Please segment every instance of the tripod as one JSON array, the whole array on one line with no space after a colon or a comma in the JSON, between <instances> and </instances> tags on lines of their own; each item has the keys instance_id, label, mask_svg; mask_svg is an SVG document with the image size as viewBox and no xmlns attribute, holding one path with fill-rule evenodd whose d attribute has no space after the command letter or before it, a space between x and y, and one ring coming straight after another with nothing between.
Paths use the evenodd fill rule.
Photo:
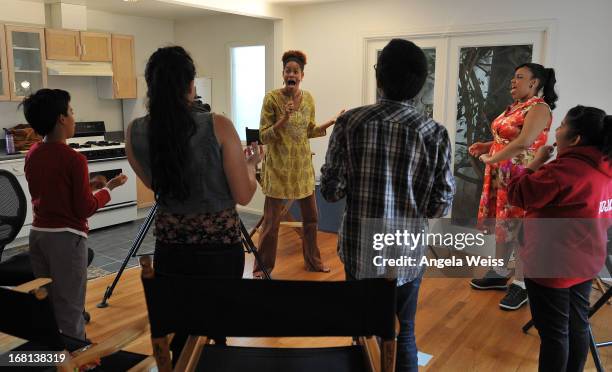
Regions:
<instances>
[{"instance_id":1,"label":"tripod","mask_svg":"<svg viewBox=\"0 0 612 372\"><path fill-rule=\"evenodd\" d=\"M612 341L597 343L594 338L591 327L589 324L590 349L594 362L597 372L603 372L604 370L600 357L597 349L601 347L612 346ZM589 319L612 297L612 285L590 309L589 312ZM523 327L523 332L527 333L534 324L533 320L529 320Z\"/></svg>"},{"instance_id":2,"label":"tripod","mask_svg":"<svg viewBox=\"0 0 612 372\"><path fill-rule=\"evenodd\" d=\"M145 220L140 227L136 236L128 253L114 279L111 285L106 290L102 300L97 306L99 308L104 308L108 307L108 300L111 296L118 282L130 259L137 256L137 252L141 245L153 221L158 208L157 202L150 210ZM264 278L267 279L271 279L270 273L263 265L256 247L252 240L250 235L241 220L239 220L241 233L242 242L245 252L253 254L255 260L262 269Z\"/></svg>"}]
</instances>

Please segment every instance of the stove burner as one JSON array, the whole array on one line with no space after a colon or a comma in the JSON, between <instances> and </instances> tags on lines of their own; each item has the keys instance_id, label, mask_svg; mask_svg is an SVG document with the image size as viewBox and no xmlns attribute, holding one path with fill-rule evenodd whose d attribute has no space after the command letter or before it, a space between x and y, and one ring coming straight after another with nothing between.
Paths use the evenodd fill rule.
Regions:
<instances>
[{"instance_id":1,"label":"stove burner","mask_svg":"<svg viewBox=\"0 0 612 372\"><path fill-rule=\"evenodd\" d=\"M104 141L87 141L86 144L91 145L93 145L101 147L110 146L119 145L121 144L119 142L111 141L102 140Z\"/></svg>"},{"instance_id":2,"label":"stove burner","mask_svg":"<svg viewBox=\"0 0 612 372\"><path fill-rule=\"evenodd\" d=\"M72 143L67 144L72 148L76 149L83 148L90 148L94 146L101 147L112 146L116 146L121 144L120 142L110 141L88 141L83 144L73 143Z\"/></svg>"}]
</instances>

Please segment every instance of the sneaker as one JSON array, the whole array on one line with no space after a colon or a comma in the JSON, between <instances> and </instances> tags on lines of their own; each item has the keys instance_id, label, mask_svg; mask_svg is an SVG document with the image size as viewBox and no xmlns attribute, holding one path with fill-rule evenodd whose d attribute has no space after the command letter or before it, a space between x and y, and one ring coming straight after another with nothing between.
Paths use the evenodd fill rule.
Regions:
<instances>
[{"instance_id":1,"label":"sneaker","mask_svg":"<svg viewBox=\"0 0 612 372\"><path fill-rule=\"evenodd\" d=\"M482 290L497 289L501 290L505 290L509 287L506 284L509 278L497 274L494 270L490 270L485 274L484 278L478 279L472 279L469 284L475 289Z\"/></svg>"},{"instance_id":2,"label":"sneaker","mask_svg":"<svg viewBox=\"0 0 612 372\"><path fill-rule=\"evenodd\" d=\"M499 306L504 310L516 310L523 306L528 300L527 291L515 283L511 284L505 297L500 301Z\"/></svg>"}]
</instances>

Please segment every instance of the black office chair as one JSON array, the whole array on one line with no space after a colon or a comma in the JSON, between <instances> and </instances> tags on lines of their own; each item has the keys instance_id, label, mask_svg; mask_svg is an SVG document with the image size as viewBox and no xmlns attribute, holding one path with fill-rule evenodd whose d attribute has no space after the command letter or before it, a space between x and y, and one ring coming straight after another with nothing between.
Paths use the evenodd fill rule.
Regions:
<instances>
[{"instance_id":1,"label":"black office chair","mask_svg":"<svg viewBox=\"0 0 612 372\"><path fill-rule=\"evenodd\" d=\"M44 288L39 288L35 281L10 289L0 287L0 301L3 311L0 321L0 332L26 341L22 344L12 349L12 351L55 351L60 352L65 350L72 353L91 344L89 342L64 335L59 332L51 304ZM100 365L93 371L125 371L145 360L147 356L119 350L123 346L140 336L146 329L146 320L144 316L140 321L103 341L74 356L67 356L65 362L57 368L61 371L72 371L79 367L93 363L101 359ZM56 369L47 367L27 369L44 371Z\"/></svg>"},{"instance_id":2,"label":"black office chair","mask_svg":"<svg viewBox=\"0 0 612 372\"><path fill-rule=\"evenodd\" d=\"M27 211L27 201L24 193L16 177L11 172L0 169L0 261L2 256L5 246L14 240L24 223ZM30 263L29 256L27 253L20 253L3 262L0 262L0 285L12 286L24 283L34 279Z\"/></svg>"},{"instance_id":3,"label":"black office chair","mask_svg":"<svg viewBox=\"0 0 612 372\"><path fill-rule=\"evenodd\" d=\"M158 370L164 372L171 370L167 334L180 332L190 335L177 362L174 371L257 372L290 371L295 372L317 371L324 372L363 372L373 370L392 372L395 362L395 281L383 279L338 282L230 279L208 279L188 277L155 276L148 257L141 257L142 277L151 328L151 334ZM210 335L236 337L285 337L340 336L353 337L357 342L349 346L310 348L285 348L239 347L207 344ZM382 339L382 351L375 338L374 334Z\"/></svg>"}]
</instances>

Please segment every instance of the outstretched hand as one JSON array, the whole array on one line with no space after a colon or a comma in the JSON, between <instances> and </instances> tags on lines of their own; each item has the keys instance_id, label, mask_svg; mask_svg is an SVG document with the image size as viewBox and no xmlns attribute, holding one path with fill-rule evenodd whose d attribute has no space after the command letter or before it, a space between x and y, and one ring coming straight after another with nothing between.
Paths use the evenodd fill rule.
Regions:
<instances>
[{"instance_id":1,"label":"outstretched hand","mask_svg":"<svg viewBox=\"0 0 612 372\"><path fill-rule=\"evenodd\" d=\"M128 178L127 176L123 174L119 174L108 182L106 185L110 191L117 187L122 185L126 182Z\"/></svg>"},{"instance_id":2,"label":"outstretched hand","mask_svg":"<svg viewBox=\"0 0 612 372\"><path fill-rule=\"evenodd\" d=\"M107 183L107 180L105 176L101 175L96 175L89 181L91 190L94 191L99 190L105 187Z\"/></svg>"}]
</instances>

